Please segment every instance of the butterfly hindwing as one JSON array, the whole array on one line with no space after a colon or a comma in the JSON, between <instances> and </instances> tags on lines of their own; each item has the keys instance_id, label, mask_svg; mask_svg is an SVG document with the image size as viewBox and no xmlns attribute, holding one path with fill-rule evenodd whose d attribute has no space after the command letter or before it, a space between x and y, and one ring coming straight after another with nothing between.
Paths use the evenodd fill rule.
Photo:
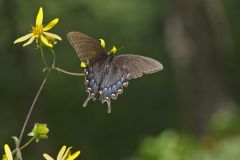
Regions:
<instances>
[{"instance_id":1,"label":"butterfly hindwing","mask_svg":"<svg viewBox=\"0 0 240 160\"><path fill-rule=\"evenodd\" d=\"M126 79L130 80L133 79L143 76L144 74L148 74L157 72L162 70L163 68L162 64L154 59L142 56L129 54L123 54L125 55L120 55L115 57L116 64L119 66L124 74Z\"/></svg>"},{"instance_id":2,"label":"butterfly hindwing","mask_svg":"<svg viewBox=\"0 0 240 160\"><path fill-rule=\"evenodd\" d=\"M102 60L99 60L93 64L88 66L87 67L85 70L85 76L86 74L85 80L86 90L89 94L88 98L86 100L83 105L85 107L90 99L96 100L95 99L97 98L95 98L99 92L99 88L103 79L103 77L105 77L106 68L107 66L105 65L106 63L105 59L100 59Z\"/></svg>"},{"instance_id":3,"label":"butterfly hindwing","mask_svg":"<svg viewBox=\"0 0 240 160\"><path fill-rule=\"evenodd\" d=\"M128 83L125 77L124 78L124 74L122 71L117 65L114 61L111 61L111 62L108 67L108 69L104 78L102 81L100 88L102 91L101 98L103 102L106 100L106 97L113 99L116 99L118 95L119 93L120 95L123 91L123 86L127 86L127 82Z\"/></svg>"},{"instance_id":4,"label":"butterfly hindwing","mask_svg":"<svg viewBox=\"0 0 240 160\"><path fill-rule=\"evenodd\" d=\"M86 77L85 82L87 91L89 95L84 104L85 107L90 99L96 100L95 99L95 98L99 93L99 97L103 104L105 101L108 105L108 111L110 114L111 110L111 99L116 99L119 94L123 93L123 86L127 87L128 83L128 82L124 76L124 74L114 61L112 56L110 56L106 59L102 59L93 64L91 67L87 67L86 72Z\"/></svg>"}]
</instances>

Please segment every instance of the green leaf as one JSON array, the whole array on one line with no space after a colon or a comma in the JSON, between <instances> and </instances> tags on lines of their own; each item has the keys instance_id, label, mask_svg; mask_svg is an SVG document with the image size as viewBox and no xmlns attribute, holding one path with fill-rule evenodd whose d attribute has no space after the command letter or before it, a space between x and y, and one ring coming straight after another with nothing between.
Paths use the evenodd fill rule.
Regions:
<instances>
[{"instance_id":1,"label":"green leaf","mask_svg":"<svg viewBox=\"0 0 240 160\"><path fill-rule=\"evenodd\" d=\"M18 137L14 136L12 136L12 137L14 141L16 146L18 146L19 145L19 141Z\"/></svg>"}]
</instances>

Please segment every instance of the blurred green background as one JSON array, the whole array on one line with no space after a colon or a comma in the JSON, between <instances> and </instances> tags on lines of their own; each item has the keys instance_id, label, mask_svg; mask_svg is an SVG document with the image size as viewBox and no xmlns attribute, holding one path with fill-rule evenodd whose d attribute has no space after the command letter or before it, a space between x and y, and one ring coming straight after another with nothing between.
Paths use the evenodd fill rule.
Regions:
<instances>
[{"instance_id":1,"label":"blurred green background","mask_svg":"<svg viewBox=\"0 0 240 160\"><path fill-rule=\"evenodd\" d=\"M112 114L107 114L107 104L102 104L98 101L90 102L86 109L81 107L87 95L82 78L68 76L56 73L51 74L50 78L35 108L26 132L30 132L34 122L47 123L50 130L49 139L32 145L23 152L23 156L27 159L39 159L44 151L55 156L61 146L66 144L82 151L80 159L99 160L109 160L116 159L129 160L142 159L146 160L213 159L222 159L237 160L240 156L240 128L239 124L240 91L240 53L240 0L150 0L146 1L140 0L68 0L31 1L27 0L0 0L0 7L0 100L0 147L7 143L14 147L11 136L19 134L29 108L44 76L42 62L39 54L34 45L24 48L20 45L12 45L15 39L29 32L34 24L36 15L40 6L44 8L44 24L55 18L60 18L59 24L50 31L64 38L54 47L57 54L57 66L73 72L82 72L79 59L67 40L66 34L71 31L79 31L87 34L97 39L104 38L109 49L114 45L125 48L119 50L118 54L130 53L151 57L161 62L164 67L163 71L131 81L129 87L124 90L124 94L112 103Z\"/></svg>"}]
</instances>

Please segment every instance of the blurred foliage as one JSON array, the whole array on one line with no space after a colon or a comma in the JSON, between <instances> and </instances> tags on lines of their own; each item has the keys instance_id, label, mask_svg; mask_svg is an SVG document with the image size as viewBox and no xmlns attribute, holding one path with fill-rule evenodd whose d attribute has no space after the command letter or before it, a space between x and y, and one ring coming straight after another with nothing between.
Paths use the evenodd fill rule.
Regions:
<instances>
[{"instance_id":1,"label":"blurred foliage","mask_svg":"<svg viewBox=\"0 0 240 160\"><path fill-rule=\"evenodd\" d=\"M139 148L137 154L136 158L130 158L130 160L189 160L238 160L240 156L239 147L240 149L240 128L239 124L240 120L240 116L239 112L233 112L219 111L213 115L211 123L209 125L209 133L201 137L196 137L190 134L185 133L174 130L167 130L163 132L159 135L155 137L149 137L144 139Z\"/></svg>"},{"instance_id":2,"label":"blurred foliage","mask_svg":"<svg viewBox=\"0 0 240 160\"><path fill-rule=\"evenodd\" d=\"M214 113L210 122L209 129L212 134L217 137L221 137L238 134L240 133L240 125L239 127L240 121L240 112L237 110L228 111L226 110L219 110L218 112Z\"/></svg>"},{"instance_id":3,"label":"blurred foliage","mask_svg":"<svg viewBox=\"0 0 240 160\"><path fill-rule=\"evenodd\" d=\"M225 159L232 160L238 160L240 156L239 147L240 149L240 135L233 136L217 139L213 137L204 137L200 139L195 138L191 135L182 134L178 132L170 130L162 132L158 137L152 138L146 138L143 142L139 150L139 158L131 158L138 160L164 160L162 159L171 160L227 160Z\"/></svg>"}]
</instances>

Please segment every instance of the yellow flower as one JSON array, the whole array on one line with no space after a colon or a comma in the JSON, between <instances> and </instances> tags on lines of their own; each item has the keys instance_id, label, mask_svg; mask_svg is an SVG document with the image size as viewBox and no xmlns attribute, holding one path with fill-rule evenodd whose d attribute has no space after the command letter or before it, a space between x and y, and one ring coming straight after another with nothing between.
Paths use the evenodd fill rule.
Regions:
<instances>
[{"instance_id":1,"label":"yellow flower","mask_svg":"<svg viewBox=\"0 0 240 160\"><path fill-rule=\"evenodd\" d=\"M110 52L111 53L116 54L117 50L117 49L114 45Z\"/></svg>"},{"instance_id":2,"label":"yellow flower","mask_svg":"<svg viewBox=\"0 0 240 160\"><path fill-rule=\"evenodd\" d=\"M80 154L80 151L78 151L73 154L71 154L71 148L73 147L66 148L66 146L63 146L59 152L57 156L57 159L55 160L73 160L77 158ZM43 155L46 160L54 160L52 157L45 153Z\"/></svg>"},{"instance_id":3,"label":"yellow flower","mask_svg":"<svg viewBox=\"0 0 240 160\"><path fill-rule=\"evenodd\" d=\"M60 40L60 41L62 40L61 37L55 34L47 32L49 30L55 26L58 22L59 20L60 19L56 18L50 22L45 26L43 24L43 10L41 6L40 8L36 18L36 25L34 26L32 26L32 32L26 35L21 37L14 41L14 44L28 40L27 42L23 44L23 48L24 47L30 44L36 39L36 43L38 44L39 43L39 39L41 40L43 44L49 47L53 47L53 44L45 37L50 37L54 39Z\"/></svg>"},{"instance_id":4,"label":"yellow flower","mask_svg":"<svg viewBox=\"0 0 240 160\"><path fill-rule=\"evenodd\" d=\"M113 53L111 54L116 54L117 50L117 49L114 45L113 48L107 53L109 54ZM99 39L100 41L100 45L105 49L106 44L104 40L105 39Z\"/></svg>"},{"instance_id":5,"label":"yellow flower","mask_svg":"<svg viewBox=\"0 0 240 160\"><path fill-rule=\"evenodd\" d=\"M80 67L85 68L86 68L86 63L82 62L80 63Z\"/></svg>"},{"instance_id":6,"label":"yellow flower","mask_svg":"<svg viewBox=\"0 0 240 160\"><path fill-rule=\"evenodd\" d=\"M105 41L103 39L99 39L100 41L101 46L104 48L105 48Z\"/></svg>"},{"instance_id":7,"label":"yellow flower","mask_svg":"<svg viewBox=\"0 0 240 160\"><path fill-rule=\"evenodd\" d=\"M2 160L13 160L13 158L11 150L9 146L7 145L9 144L5 144L4 146L5 154L3 156Z\"/></svg>"},{"instance_id":8,"label":"yellow flower","mask_svg":"<svg viewBox=\"0 0 240 160\"><path fill-rule=\"evenodd\" d=\"M73 160L77 158L80 154L80 151L78 151L73 154L69 154L68 158L65 160Z\"/></svg>"},{"instance_id":9,"label":"yellow flower","mask_svg":"<svg viewBox=\"0 0 240 160\"><path fill-rule=\"evenodd\" d=\"M5 154L2 155L2 160L7 160L7 158Z\"/></svg>"}]
</instances>

